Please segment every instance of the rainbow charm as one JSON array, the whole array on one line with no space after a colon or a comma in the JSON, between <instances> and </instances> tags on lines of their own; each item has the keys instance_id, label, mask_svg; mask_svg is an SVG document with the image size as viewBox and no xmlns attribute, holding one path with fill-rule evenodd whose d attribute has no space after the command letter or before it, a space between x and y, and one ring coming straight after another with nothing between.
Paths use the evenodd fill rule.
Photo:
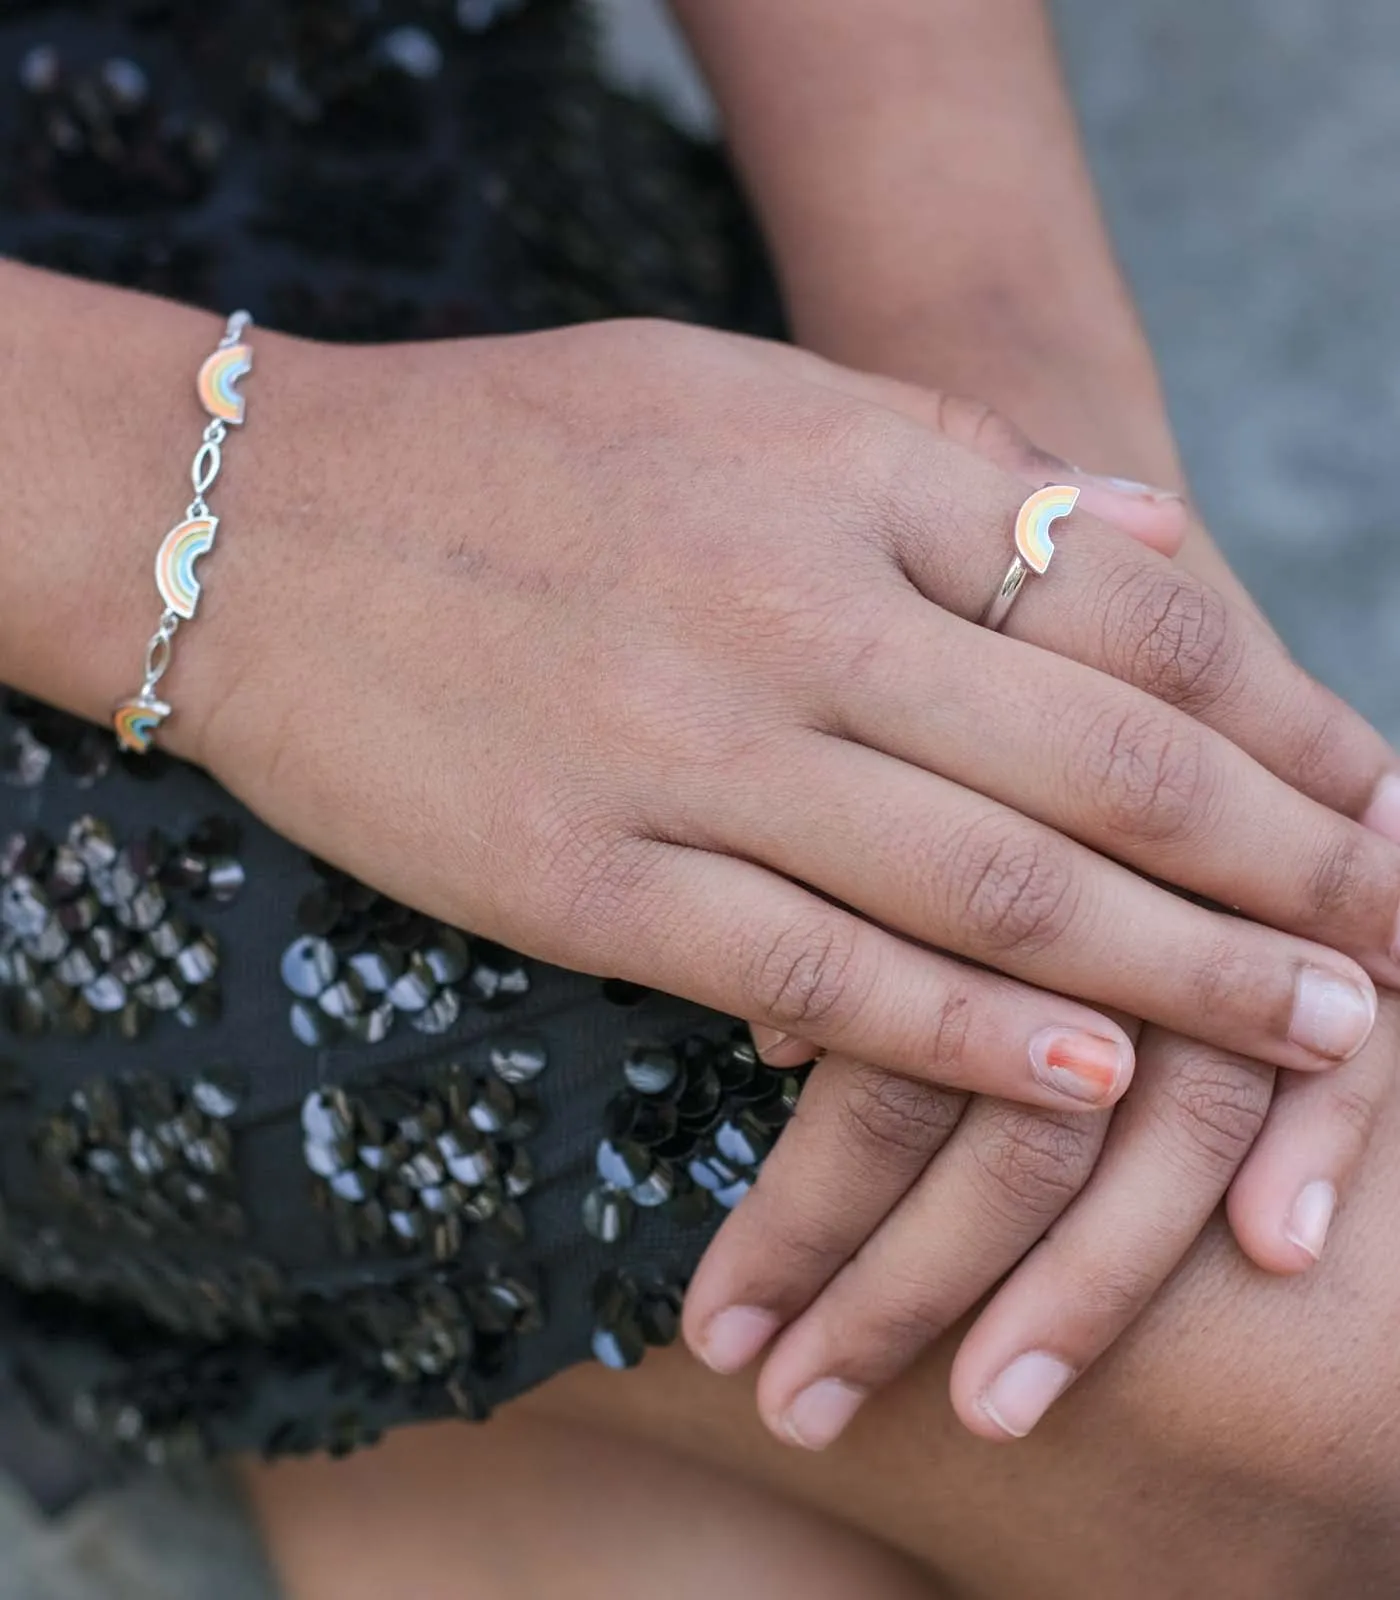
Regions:
<instances>
[{"instance_id":1,"label":"rainbow charm","mask_svg":"<svg viewBox=\"0 0 1400 1600\"><path fill-rule=\"evenodd\" d=\"M140 754L147 753L160 726L170 714L171 707L153 697L141 696L122 703L114 713L113 724L118 742L123 749Z\"/></svg>"},{"instance_id":2,"label":"rainbow charm","mask_svg":"<svg viewBox=\"0 0 1400 1600\"><path fill-rule=\"evenodd\" d=\"M202 365L197 380L199 400L210 416L229 424L240 425L244 422L245 400L236 390L236 383L252 369L253 351L250 345L239 343L215 351Z\"/></svg>"},{"instance_id":3,"label":"rainbow charm","mask_svg":"<svg viewBox=\"0 0 1400 1600\"><path fill-rule=\"evenodd\" d=\"M1018 515L1015 532L1015 542L1018 553L1033 572L1043 575L1049 566L1055 547L1048 531L1052 523L1070 515L1080 498L1079 488L1064 486L1049 486L1038 491L1026 500Z\"/></svg>"},{"instance_id":4,"label":"rainbow charm","mask_svg":"<svg viewBox=\"0 0 1400 1600\"><path fill-rule=\"evenodd\" d=\"M181 619L188 620L195 616L201 592L195 569L199 559L210 551L214 545L218 524L216 517L206 515L184 521L171 530L162 543L156 559L155 574L159 591L168 609Z\"/></svg>"}]
</instances>

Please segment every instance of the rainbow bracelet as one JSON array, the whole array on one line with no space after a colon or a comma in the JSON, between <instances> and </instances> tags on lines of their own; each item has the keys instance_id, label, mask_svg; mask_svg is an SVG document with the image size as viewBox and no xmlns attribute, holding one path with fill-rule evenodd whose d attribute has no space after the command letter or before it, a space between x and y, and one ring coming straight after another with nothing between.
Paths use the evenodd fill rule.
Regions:
<instances>
[{"instance_id":1,"label":"rainbow bracelet","mask_svg":"<svg viewBox=\"0 0 1400 1600\"><path fill-rule=\"evenodd\" d=\"M245 401L236 390L237 382L251 370L253 350L243 337L253 322L248 312L239 310L229 318L223 338L199 371L196 388L200 402L210 419L190 468L194 496L182 520L163 539L155 563L156 584L165 608L147 649L141 691L117 705L112 720L120 747L140 755L148 752L159 729L172 711L155 693L172 660L174 638L182 622L194 619L202 592L195 566L214 546L220 520L210 512L206 497L219 475L228 426L244 423Z\"/></svg>"}]
</instances>

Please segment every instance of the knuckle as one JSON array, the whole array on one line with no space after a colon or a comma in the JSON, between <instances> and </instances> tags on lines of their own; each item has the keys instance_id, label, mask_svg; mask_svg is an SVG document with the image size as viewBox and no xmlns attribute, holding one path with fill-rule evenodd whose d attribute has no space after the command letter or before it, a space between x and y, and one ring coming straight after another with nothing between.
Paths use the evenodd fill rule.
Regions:
<instances>
[{"instance_id":1,"label":"knuckle","mask_svg":"<svg viewBox=\"0 0 1400 1600\"><path fill-rule=\"evenodd\" d=\"M1067 857L1051 836L1024 825L1007 825L998 819L969 827L954 849L955 868L950 880L955 898L955 926L966 929L980 950L1001 954L1033 954L1051 947L1067 930L1075 913L1075 880Z\"/></svg>"},{"instance_id":2,"label":"knuckle","mask_svg":"<svg viewBox=\"0 0 1400 1600\"><path fill-rule=\"evenodd\" d=\"M957 1124L963 1109L963 1097L863 1064L852 1068L839 1106L848 1137L866 1159L872 1155L878 1159L892 1150L927 1158L945 1142Z\"/></svg>"},{"instance_id":3,"label":"knuckle","mask_svg":"<svg viewBox=\"0 0 1400 1600\"><path fill-rule=\"evenodd\" d=\"M1200 1047L1179 1056L1171 1071L1162 1076L1163 1112L1174 1134L1184 1130L1191 1159L1213 1174L1231 1174L1245 1158L1262 1128L1272 1099L1272 1072Z\"/></svg>"},{"instance_id":4,"label":"knuckle","mask_svg":"<svg viewBox=\"0 0 1400 1600\"><path fill-rule=\"evenodd\" d=\"M967 1074L968 1043L971 1031L973 998L964 988L947 991L937 1006L929 1034L927 1062L930 1075L936 1080L962 1080Z\"/></svg>"},{"instance_id":5,"label":"knuckle","mask_svg":"<svg viewBox=\"0 0 1400 1600\"><path fill-rule=\"evenodd\" d=\"M1357 1086L1341 1079L1339 1074L1327 1080L1319 1113L1321 1120L1341 1124L1363 1145L1368 1140L1378 1118L1380 1107L1378 1099Z\"/></svg>"},{"instance_id":6,"label":"knuckle","mask_svg":"<svg viewBox=\"0 0 1400 1600\"><path fill-rule=\"evenodd\" d=\"M869 1342L880 1354L871 1364L884 1373L902 1364L914 1353L939 1339L946 1332L954 1314L947 1307L931 1297L927 1280L910 1271L893 1277L890 1297L875 1309L873 1320L879 1334Z\"/></svg>"},{"instance_id":7,"label":"knuckle","mask_svg":"<svg viewBox=\"0 0 1400 1600\"><path fill-rule=\"evenodd\" d=\"M524 917L551 951L597 952L601 946L613 946L622 930L656 929L658 916L665 917L667 897L661 887L663 855L651 842L627 831L613 810L566 802L561 794L554 803L521 812L514 821L536 870L531 873L531 890L524 902L507 908L517 921Z\"/></svg>"},{"instance_id":8,"label":"knuckle","mask_svg":"<svg viewBox=\"0 0 1400 1600\"><path fill-rule=\"evenodd\" d=\"M1204 939L1200 942L1195 966L1187 980L1193 999L1193 1010L1205 1021L1217 1022L1222 1019L1246 1017L1257 1020L1275 998L1273 970L1267 973L1235 937L1233 928L1227 925L1216 937ZM1213 913L1202 911L1201 916L1210 917Z\"/></svg>"},{"instance_id":9,"label":"knuckle","mask_svg":"<svg viewBox=\"0 0 1400 1600\"><path fill-rule=\"evenodd\" d=\"M1374 731L1341 698L1308 676L1280 653L1279 664L1293 684L1283 711L1286 773L1293 787L1326 804L1351 813L1360 808L1370 796L1385 754Z\"/></svg>"},{"instance_id":10,"label":"knuckle","mask_svg":"<svg viewBox=\"0 0 1400 1600\"><path fill-rule=\"evenodd\" d=\"M871 410L834 424L833 438L819 443L823 502L844 533L883 553L904 570L924 570L932 548L959 549L986 538L986 510L969 480L965 461L951 466L958 453L936 435L907 421Z\"/></svg>"},{"instance_id":11,"label":"knuckle","mask_svg":"<svg viewBox=\"0 0 1400 1600\"><path fill-rule=\"evenodd\" d=\"M750 1235L750 1246L736 1275L742 1282L762 1283L764 1294L776 1302L791 1302L791 1286L826 1281L848 1253L848 1242L838 1238L835 1233L812 1223L791 1195L777 1193L771 1179L766 1187L762 1168L753 1191L741 1204L756 1210L755 1201L762 1205L763 1227Z\"/></svg>"},{"instance_id":12,"label":"knuckle","mask_svg":"<svg viewBox=\"0 0 1400 1600\"><path fill-rule=\"evenodd\" d=\"M1127 1259L1095 1261L1092 1272L1084 1275L1079 1292L1080 1308L1088 1320L1106 1329L1120 1329L1134 1319L1150 1299L1158 1286L1158 1280L1138 1263Z\"/></svg>"},{"instance_id":13,"label":"knuckle","mask_svg":"<svg viewBox=\"0 0 1400 1600\"><path fill-rule=\"evenodd\" d=\"M1339 918L1356 913L1373 881L1372 862L1365 837L1344 829L1323 848L1308 874L1306 886L1306 910L1318 918Z\"/></svg>"},{"instance_id":14,"label":"knuckle","mask_svg":"<svg viewBox=\"0 0 1400 1600\"><path fill-rule=\"evenodd\" d=\"M1153 843L1175 842L1193 836L1214 806L1205 743L1194 723L1164 715L1152 706L1110 711L1091 724L1079 765L1102 808L1106 825L1122 838Z\"/></svg>"},{"instance_id":15,"label":"knuckle","mask_svg":"<svg viewBox=\"0 0 1400 1600\"><path fill-rule=\"evenodd\" d=\"M1048 1221L1059 1215L1087 1180L1096 1156L1101 1129L1099 1118L1024 1110L1007 1105L997 1107L971 1143L971 1152L993 1203L1000 1213L1016 1220Z\"/></svg>"},{"instance_id":16,"label":"knuckle","mask_svg":"<svg viewBox=\"0 0 1400 1600\"><path fill-rule=\"evenodd\" d=\"M889 530L923 522L910 487L910 432L897 419L872 407L830 407L805 419L801 444L803 461L820 463L820 484L831 492L823 497L839 515L844 509L851 531L872 539Z\"/></svg>"},{"instance_id":17,"label":"knuckle","mask_svg":"<svg viewBox=\"0 0 1400 1600\"><path fill-rule=\"evenodd\" d=\"M741 1010L784 1032L802 1035L842 1029L859 1009L863 999L857 980L858 935L854 925L834 913L795 922L756 942L747 962L746 1003Z\"/></svg>"},{"instance_id":18,"label":"knuckle","mask_svg":"<svg viewBox=\"0 0 1400 1600\"><path fill-rule=\"evenodd\" d=\"M1109 612L1110 639L1115 638L1124 658L1127 679L1161 700L1198 714L1207 711L1229 693L1242 667L1245 641L1224 599L1215 591L1182 572L1153 567L1134 569L1112 597Z\"/></svg>"}]
</instances>

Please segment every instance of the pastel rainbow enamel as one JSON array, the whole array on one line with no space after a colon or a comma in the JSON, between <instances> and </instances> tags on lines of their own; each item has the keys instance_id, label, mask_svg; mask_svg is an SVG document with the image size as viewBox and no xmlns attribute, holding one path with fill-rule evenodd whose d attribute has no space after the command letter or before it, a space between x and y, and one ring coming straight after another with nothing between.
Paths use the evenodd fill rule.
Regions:
<instances>
[{"instance_id":1,"label":"pastel rainbow enamel","mask_svg":"<svg viewBox=\"0 0 1400 1600\"><path fill-rule=\"evenodd\" d=\"M237 344L216 350L202 365L197 382L199 398L206 411L213 417L235 426L244 422L245 400L236 390L236 383L252 369L253 351L249 344Z\"/></svg>"},{"instance_id":2,"label":"pastel rainbow enamel","mask_svg":"<svg viewBox=\"0 0 1400 1600\"><path fill-rule=\"evenodd\" d=\"M161 724L170 715L170 708L158 700L138 699L122 703L114 714L113 723L117 739L122 748L140 754L148 752L154 737Z\"/></svg>"},{"instance_id":3,"label":"pastel rainbow enamel","mask_svg":"<svg viewBox=\"0 0 1400 1600\"><path fill-rule=\"evenodd\" d=\"M168 609L184 620L194 618L202 590L196 573L196 563L213 547L219 519L206 515L180 523L167 534L157 555L155 573L159 591Z\"/></svg>"},{"instance_id":4,"label":"pastel rainbow enamel","mask_svg":"<svg viewBox=\"0 0 1400 1600\"><path fill-rule=\"evenodd\" d=\"M1026 500L1018 515L1015 533L1016 548L1023 560L1036 574L1044 574L1056 549L1048 531L1052 523L1069 515L1074 509L1080 496L1079 488L1064 486L1049 486L1038 491Z\"/></svg>"}]
</instances>

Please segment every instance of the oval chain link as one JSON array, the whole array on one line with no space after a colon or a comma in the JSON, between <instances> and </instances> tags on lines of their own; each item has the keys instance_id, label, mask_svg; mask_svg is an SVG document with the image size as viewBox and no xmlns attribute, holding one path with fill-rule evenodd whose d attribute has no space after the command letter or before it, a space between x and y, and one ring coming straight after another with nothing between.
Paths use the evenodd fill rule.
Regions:
<instances>
[{"instance_id":1,"label":"oval chain link","mask_svg":"<svg viewBox=\"0 0 1400 1600\"><path fill-rule=\"evenodd\" d=\"M194 458L191 469L191 479L197 501L203 500L219 475L222 464L222 456L220 443L208 439L201 445Z\"/></svg>"}]
</instances>

